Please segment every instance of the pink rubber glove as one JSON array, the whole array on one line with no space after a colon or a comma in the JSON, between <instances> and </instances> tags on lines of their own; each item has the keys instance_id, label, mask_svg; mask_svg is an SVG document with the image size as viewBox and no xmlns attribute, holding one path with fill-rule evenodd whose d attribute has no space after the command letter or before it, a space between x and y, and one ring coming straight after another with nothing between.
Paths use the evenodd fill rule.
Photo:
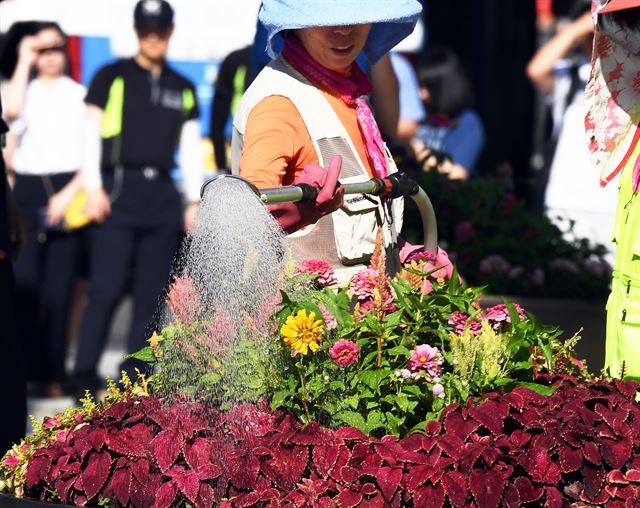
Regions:
<instances>
[{"instance_id":1,"label":"pink rubber glove","mask_svg":"<svg viewBox=\"0 0 640 508\"><path fill-rule=\"evenodd\" d=\"M310 202L269 205L268 208L280 225L287 233L291 233L307 225L317 222L320 218L333 212L343 205L344 197L343 187L338 182L342 161L340 155L334 155L327 170L317 164L309 164L305 165L300 175L294 180L293 184L307 184L320 189L314 201Z\"/></svg>"}]
</instances>

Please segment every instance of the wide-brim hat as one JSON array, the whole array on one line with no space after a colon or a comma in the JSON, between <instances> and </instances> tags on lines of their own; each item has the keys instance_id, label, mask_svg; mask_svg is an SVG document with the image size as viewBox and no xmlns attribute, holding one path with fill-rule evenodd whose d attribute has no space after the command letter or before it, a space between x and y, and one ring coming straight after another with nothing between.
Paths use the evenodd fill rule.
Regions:
<instances>
[{"instance_id":1,"label":"wide-brim hat","mask_svg":"<svg viewBox=\"0 0 640 508\"><path fill-rule=\"evenodd\" d=\"M610 0L598 10L598 13L605 13L612 12L629 9L633 8L640 7L640 0Z\"/></svg>"},{"instance_id":2,"label":"wide-brim hat","mask_svg":"<svg viewBox=\"0 0 640 508\"><path fill-rule=\"evenodd\" d=\"M270 56L274 59L281 46L282 32L286 30L330 26L340 26L362 24L373 24L363 51L370 63L374 63L412 32L422 10L421 4L415 0L263 0L258 18L268 31L267 50Z\"/></svg>"},{"instance_id":3,"label":"wide-brim hat","mask_svg":"<svg viewBox=\"0 0 640 508\"><path fill-rule=\"evenodd\" d=\"M623 2L601 0L594 2L593 11L596 23L594 37L591 74L586 90L587 111L585 121L585 126L592 162L600 171L600 184L605 187L626 165L640 139L640 91L637 86L640 81L640 39L637 31L618 25L611 18L606 25L597 21L599 15L613 10L603 11L614 2L618 5L615 10L622 10L621 3L632 4L628 8L636 7L640 2L627 0Z\"/></svg>"}]
</instances>

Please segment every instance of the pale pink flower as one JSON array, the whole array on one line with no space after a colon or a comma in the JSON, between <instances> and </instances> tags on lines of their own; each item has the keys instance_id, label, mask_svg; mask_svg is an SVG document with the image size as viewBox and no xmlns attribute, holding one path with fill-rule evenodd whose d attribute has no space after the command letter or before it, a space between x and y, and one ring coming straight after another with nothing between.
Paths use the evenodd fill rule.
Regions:
<instances>
[{"instance_id":1,"label":"pale pink flower","mask_svg":"<svg viewBox=\"0 0 640 508\"><path fill-rule=\"evenodd\" d=\"M411 354L408 364L409 371L416 372L425 371L427 381L432 381L440 376L441 372L441 366L443 362L443 357L438 349L427 344L423 344L415 347Z\"/></svg>"},{"instance_id":2,"label":"pale pink flower","mask_svg":"<svg viewBox=\"0 0 640 508\"><path fill-rule=\"evenodd\" d=\"M535 269L534 269L530 276L529 276L532 283L537 286L541 286L544 284L545 280L545 275L544 271L540 268L539 267Z\"/></svg>"},{"instance_id":3,"label":"pale pink flower","mask_svg":"<svg viewBox=\"0 0 640 508\"><path fill-rule=\"evenodd\" d=\"M333 267L324 261L316 259L307 259L301 261L296 268L296 273L317 276L315 280L320 286L324 286L337 284L337 281Z\"/></svg>"},{"instance_id":4,"label":"pale pink flower","mask_svg":"<svg viewBox=\"0 0 640 508\"><path fill-rule=\"evenodd\" d=\"M324 323L326 327L329 331L336 329L338 324L336 319L328 310L324 305L320 305L319 307L323 317Z\"/></svg>"},{"instance_id":5,"label":"pale pink flower","mask_svg":"<svg viewBox=\"0 0 640 508\"><path fill-rule=\"evenodd\" d=\"M358 356L360 349L358 345L351 341L340 339L330 348L329 355L335 363L341 366L346 366L351 365L357 362Z\"/></svg>"},{"instance_id":6,"label":"pale pink flower","mask_svg":"<svg viewBox=\"0 0 640 508\"><path fill-rule=\"evenodd\" d=\"M64 429L57 432L56 431L55 437L56 441L61 442L65 442L68 436L70 431L68 429Z\"/></svg>"},{"instance_id":7,"label":"pale pink flower","mask_svg":"<svg viewBox=\"0 0 640 508\"><path fill-rule=\"evenodd\" d=\"M455 334L460 335L464 334L465 327L472 331L473 334L476 335L481 331L482 326L481 322L470 318L469 314L458 311L454 311L449 318L448 322L453 328Z\"/></svg>"},{"instance_id":8,"label":"pale pink flower","mask_svg":"<svg viewBox=\"0 0 640 508\"><path fill-rule=\"evenodd\" d=\"M573 261L569 259L565 258L556 258L550 263L550 267L559 270L567 272L576 274L579 272L579 268L577 264Z\"/></svg>"},{"instance_id":9,"label":"pale pink flower","mask_svg":"<svg viewBox=\"0 0 640 508\"><path fill-rule=\"evenodd\" d=\"M444 398L445 396L445 391L443 385L439 383L435 383L432 389L432 392L434 396L440 398Z\"/></svg>"},{"instance_id":10,"label":"pale pink flower","mask_svg":"<svg viewBox=\"0 0 640 508\"><path fill-rule=\"evenodd\" d=\"M360 271L355 274L350 281L348 290L350 294L360 301L365 301L374 298L374 290L377 286L378 276L377 270L371 268L367 268Z\"/></svg>"},{"instance_id":11,"label":"pale pink flower","mask_svg":"<svg viewBox=\"0 0 640 508\"><path fill-rule=\"evenodd\" d=\"M506 259L501 256L496 254L493 254L486 257L480 261L479 265L479 269L480 273L487 274L493 273L502 274L507 274L510 268L510 265Z\"/></svg>"}]
</instances>

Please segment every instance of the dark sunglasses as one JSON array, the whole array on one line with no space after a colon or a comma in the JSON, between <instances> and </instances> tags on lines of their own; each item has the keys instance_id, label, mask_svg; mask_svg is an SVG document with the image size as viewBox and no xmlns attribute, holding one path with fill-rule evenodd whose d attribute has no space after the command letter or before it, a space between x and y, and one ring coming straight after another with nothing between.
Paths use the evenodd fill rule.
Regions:
<instances>
[{"instance_id":1,"label":"dark sunglasses","mask_svg":"<svg viewBox=\"0 0 640 508\"><path fill-rule=\"evenodd\" d=\"M57 52L65 52L66 48L66 47L65 43L61 45L42 48L37 49L37 53L40 55L52 53Z\"/></svg>"}]
</instances>

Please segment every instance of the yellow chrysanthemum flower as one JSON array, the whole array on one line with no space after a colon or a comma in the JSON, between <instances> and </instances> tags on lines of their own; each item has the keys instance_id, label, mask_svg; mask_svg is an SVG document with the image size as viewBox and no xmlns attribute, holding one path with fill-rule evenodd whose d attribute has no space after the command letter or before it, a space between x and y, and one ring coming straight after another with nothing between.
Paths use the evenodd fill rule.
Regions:
<instances>
[{"instance_id":1,"label":"yellow chrysanthemum flower","mask_svg":"<svg viewBox=\"0 0 640 508\"><path fill-rule=\"evenodd\" d=\"M300 354L307 355L309 349L313 352L318 350L323 339L324 332L323 321L315 319L315 313L311 311L308 316L305 308L294 315L290 315L286 320L285 324L281 328L280 332L285 343Z\"/></svg>"}]
</instances>

